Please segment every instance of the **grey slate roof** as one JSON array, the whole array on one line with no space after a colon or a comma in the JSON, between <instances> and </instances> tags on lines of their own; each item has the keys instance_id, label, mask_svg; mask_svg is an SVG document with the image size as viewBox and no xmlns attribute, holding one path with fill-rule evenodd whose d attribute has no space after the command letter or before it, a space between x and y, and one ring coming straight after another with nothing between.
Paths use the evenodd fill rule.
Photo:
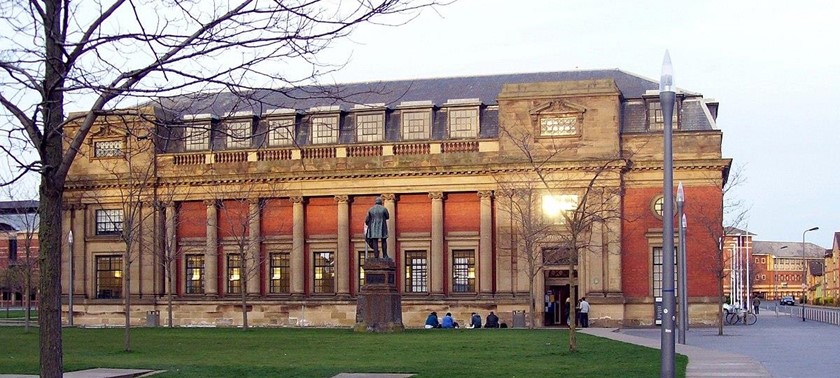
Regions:
<instances>
[{"instance_id":1,"label":"grey slate roof","mask_svg":"<svg viewBox=\"0 0 840 378\"><path fill-rule=\"evenodd\" d=\"M370 82L258 90L251 93L235 95L229 92L200 94L193 96L184 96L161 101L162 107L178 115L207 113L222 115L235 111L251 111L258 115L268 110L278 108L291 108L305 110L317 106L338 105L347 110L356 104L385 103L388 107L393 107L404 101L419 101L430 100L436 105L444 104L448 99L477 98L486 105L497 104L496 98L504 84L517 83L564 81L602 79L613 79L625 99L642 97L647 90L658 90L658 82L617 69L505 74L495 75Z\"/></svg>"},{"instance_id":2,"label":"grey slate roof","mask_svg":"<svg viewBox=\"0 0 840 378\"><path fill-rule=\"evenodd\" d=\"M777 257L802 258L802 242L760 241L752 241L753 250L752 254L759 254L772 255ZM821 259L825 257L826 249L818 245L806 241L805 246L805 253L807 258L816 259Z\"/></svg>"}]
</instances>

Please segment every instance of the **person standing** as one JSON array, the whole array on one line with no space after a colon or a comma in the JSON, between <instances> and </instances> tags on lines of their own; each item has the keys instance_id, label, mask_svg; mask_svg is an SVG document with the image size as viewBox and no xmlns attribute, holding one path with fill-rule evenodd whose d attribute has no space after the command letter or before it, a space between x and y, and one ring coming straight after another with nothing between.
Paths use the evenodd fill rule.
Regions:
<instances>
[{"instance_id":1,"label":"person standing","mask_svg":"<svg viewBox=\"0 0 840 378\"><path fill-rule=\"evenodd\" d=\"M757 296L753 296L752 303L752 304L754 311L755 314L759 314L759 310L761 301L759 297Z\"/></svg>"},{"instance_id":2,"label":"person standing","mask_svg":"<svg viewBox=\"0 0 840 378\"><path fill-rule=\"evenodd\" d=\"M589 320L590 304L586 301L585 297L582 297L580 303L580 322L582 328L589 328Z\"/></svg>"}]
</instances>

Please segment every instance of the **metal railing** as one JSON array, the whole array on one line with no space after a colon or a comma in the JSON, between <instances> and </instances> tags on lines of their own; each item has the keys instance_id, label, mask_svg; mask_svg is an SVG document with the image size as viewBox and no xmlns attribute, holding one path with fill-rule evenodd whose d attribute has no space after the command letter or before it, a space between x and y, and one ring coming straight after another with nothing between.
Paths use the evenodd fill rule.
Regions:
<instances>
[{"instance_id":1,"label":"metal railing","mask_svg":"<svg viewBox=\"0 0 840 378\"><path fill-rule=\"evenodd\" d=\"M840 308L826 307L806 305L787 306L775 304L769 304L761 307L775 312L776 316L783 315L798 318L802 318L804 310L804 316L806 320L815 321L840 326Z\"/></svg>"}]
</instances>

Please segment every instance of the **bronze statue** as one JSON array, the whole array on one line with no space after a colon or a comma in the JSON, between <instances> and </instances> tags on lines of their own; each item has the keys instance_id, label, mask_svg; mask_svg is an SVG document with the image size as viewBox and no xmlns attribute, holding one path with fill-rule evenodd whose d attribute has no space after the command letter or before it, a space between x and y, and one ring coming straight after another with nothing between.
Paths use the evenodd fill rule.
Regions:
<instances>
[{"instance_id":1,"label":"bronze statue","mask_svg":"<svg viewBox=\"0 0 840 378\"><path fill-rule=\"evenodd\" d=\"M375 201L375 205L370 208L365 220L365 242L373 249L375 258L379 258L379 246L381 240L382 258L388 258L387 251L387 242L388 234L387 221L389 218L389 211L383 206L381 197L377 197Z\"/></svg>"}]
</instances>

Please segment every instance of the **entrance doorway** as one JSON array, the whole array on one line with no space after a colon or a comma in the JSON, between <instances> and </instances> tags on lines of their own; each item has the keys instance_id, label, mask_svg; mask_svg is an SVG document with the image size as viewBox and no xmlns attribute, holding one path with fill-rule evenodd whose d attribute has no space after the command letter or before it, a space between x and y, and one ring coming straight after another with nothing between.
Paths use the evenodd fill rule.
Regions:
<instances>
[{"instance_id":1,"label":"entrance doorway","mask_svg":"<svg viewBox=\"0 0 840 378\"><path fill-rule=\"evenodd\" d=\"M568 283L562 285L548 285L546 290L545 301L545 311L546 315L544 321L544 326L569 326L568 319L570 312L569 306L566 306L567 298L570 306L577 302L577 290L570 296L571 287Z\"/></svg>"}]
</instances>

